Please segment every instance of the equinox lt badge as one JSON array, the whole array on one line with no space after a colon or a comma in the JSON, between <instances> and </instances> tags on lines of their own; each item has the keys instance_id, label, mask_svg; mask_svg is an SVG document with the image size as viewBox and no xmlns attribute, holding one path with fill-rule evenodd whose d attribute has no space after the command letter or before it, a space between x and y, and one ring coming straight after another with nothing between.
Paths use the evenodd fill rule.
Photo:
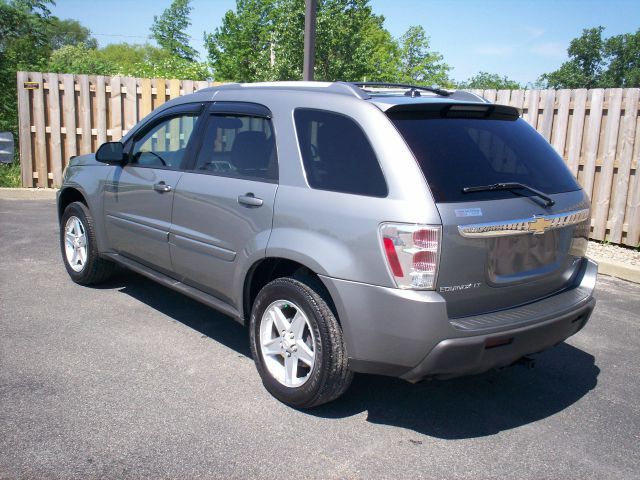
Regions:
<instances>
[{"instance_id":1,"label":"equinox lt badge","mask_svg":"<svg viewBox=\"0 0 640 480\"><path fill-rule=\"evenodd\" d=\"M439 288L440 293L441 292L453 292L465 290L478 288L481 286L481 282L476 282L478 283L472 283L459 285L449 286L443 286Z\"/></svg>"}]
</instances>

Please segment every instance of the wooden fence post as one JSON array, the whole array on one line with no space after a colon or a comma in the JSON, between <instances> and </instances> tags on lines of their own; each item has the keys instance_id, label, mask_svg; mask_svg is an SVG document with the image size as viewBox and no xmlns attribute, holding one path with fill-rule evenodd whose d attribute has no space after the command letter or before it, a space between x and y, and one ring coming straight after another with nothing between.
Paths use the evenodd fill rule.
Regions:
<instances>
[{"instance_id":1,"label":"wooden fence post","mask_svg":"<svg viewBox=\"0 0 640 480\"><path fill-rule=\"evenodd\" d=\"M25 83L29 78L27 72L17 72L17 79L18 111L19 140L18 138L21 169L22 186L31 188L33 185L33 166L31 144L31 123L30 106L29 91L25 89Z\"/></svg>"}]
</instances>

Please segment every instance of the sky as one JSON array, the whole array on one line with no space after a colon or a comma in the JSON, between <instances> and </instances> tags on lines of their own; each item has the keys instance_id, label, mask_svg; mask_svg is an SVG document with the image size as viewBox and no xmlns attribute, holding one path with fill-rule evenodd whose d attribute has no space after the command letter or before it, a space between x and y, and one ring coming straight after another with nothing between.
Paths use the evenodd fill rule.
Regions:
<instances>
[{"instance_id":1,"label":"sky","mask_svg":"<svg viewBox=\"0 0 640 480\"><path fill-rule=\"evenodd\" d=\"M397 39L412 25L422 25L431 40L431 49L443 55L444 61L453 68L450 74L456 81L465 80L481 71L504 75L523 84L534 82L543 73L555 70L567 59L566 50L570 41L580 35L583 29L601 25L605 27L604 37L634 32L640 28L640 1L635 0L380 0L370 0L373 12L385 16L385 27ZM78 20L92 31L100 46L117 42L142 43L147 41L154 14L159 16L172 0L56 0L56 6L52 8L53 14L61 18L70 18ZM204 60L203 32L211 32L220 25L225 12L235 8L235 0L192 0L191 26L187 32L191 37L191 45L199 51Z\"/></svg>"}]
</instances>

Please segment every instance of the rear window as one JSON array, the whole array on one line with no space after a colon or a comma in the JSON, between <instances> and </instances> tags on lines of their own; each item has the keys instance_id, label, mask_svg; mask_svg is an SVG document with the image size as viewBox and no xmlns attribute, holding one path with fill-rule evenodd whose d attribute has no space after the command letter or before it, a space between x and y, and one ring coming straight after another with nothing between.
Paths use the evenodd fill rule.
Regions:
<instances>
[{"instance_id":1,"label":"rear window","mask_svg":"<svg viewBox=\"0 0 640 480\"><path fill-rule=\"evenodd\" d=\"M526 190L520 190L463 193L462 188L506 182L520 182L549 194L579 190L580 187L560 157L549 143L522 119L506 120L471 118L436 118L420 112L398 112L389 114L391 119L413 152L437 202L461 202L508 198L534 195Z\"/></svg>"},{"instance_id":2,"label":"rear window","mask_svg":"<svg viewBox=\"0 0 640 480\"><path fill-rule=\"evenodd\" d=\"M295 109L294 116L299 145L309 186L315 189L378 197L386 197L388 192L385 180L377 158L361 127L352 119L343 115L315 109Z\"/></svg>"}]
</instances>

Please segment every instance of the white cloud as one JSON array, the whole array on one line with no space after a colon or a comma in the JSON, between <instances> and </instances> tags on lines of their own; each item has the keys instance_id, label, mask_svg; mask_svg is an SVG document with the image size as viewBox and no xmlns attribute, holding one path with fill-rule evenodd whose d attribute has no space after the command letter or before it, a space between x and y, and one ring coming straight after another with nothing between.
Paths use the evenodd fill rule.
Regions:
<instances>
[{"instance_id":1,"label":"white cloud","mask_svg":"<svg viewBox=\"0 0 640 480\"><path fill-rule=\"evenodd\" d=\"M516 45L492 44L481 44L473 47L473 52L477 54L491 56L508 56L514 53L516 49Z\"/></svg>"},{"instance_id":2,"label":"white cloud","mask_svg":"<svg viewBox=\"0 0 640 480\"><path fill-rule=\"evenodd\" d=\"M542 28L536 27L526 27L526 30L531 38L538 38L542 36L545 32L546 31Z\"/></svg>"},{"instance_id":3,"label":"white cloud","mask_svg":"<svg viewBox=\"0 0 640 480\"><path fill-rule=\"evenodd\" d=\"M566 50L567 46L563 44L555 42L548 42L544 43L535 44L529 48L530 52L540 56L557 59L561 59L566 57Z\"/></svg>"}]
</instances>

